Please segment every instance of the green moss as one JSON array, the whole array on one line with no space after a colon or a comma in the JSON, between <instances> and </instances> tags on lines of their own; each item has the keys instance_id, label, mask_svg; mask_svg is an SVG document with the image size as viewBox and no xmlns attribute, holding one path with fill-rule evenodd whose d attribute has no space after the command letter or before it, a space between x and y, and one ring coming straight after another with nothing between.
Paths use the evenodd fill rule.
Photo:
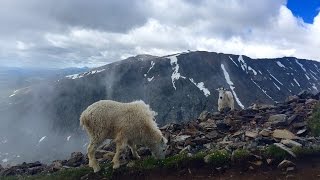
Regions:
<instances>
[{"instance_id":1,"label":"green moss","mask_svg":"<svg viewBox=\"0 0 320 180\"><path fill-rule=\"evenodd\" d=\"M188 153L180 153L182 154L178 154L167 158L162 161L163 167L168 168L179 168L177 167L181 166L189 161L190 159L187 154Z\"/></svg>"},{"instance_id":2,"label":"green moss","mask_svg":"<svg viewBox=\"0 0 320 180\"><path fill-rule=\"evenodd\" d=\"M298 157L313 156L317 154L320 154L320 146L317 146L313 147L307 147L309 148L303 147L293 147L292 150L297 156Z\"/></svg>"},{"instance_id":3,"label":"green moss","mask_svg":"<svg viewBox=\"0 0 320 180\"><path fill-rule=\"evenodd\" d=\"M308 120L308 126L311 131L311 133L315 136L320 136L320 104L319 102L316 106L316 107L313 111L312 115L311 116Z\"/></svg>"},{"instance_id":4,"label":"green moss","mask_svg":"<svg viewBox=\"0 0 320 180\"><path fill-rule=\"evenodd\" d=\"M229 153L227 151L223 150L216 150L211 152L210 153L210 154L206 156L207 162L215 167L219 167L221 166L228 165L230 163L230 159L231 157Z\"/></svg>"},{"instance_id":5,"label":"green moss","mask_svg":"<svg viewBox=\"0 0 320 180\"><path fill-rule=\"evenodd\" d=\"M133 169L144 170L149 170L157 168L177 168L182 167L186 165L189 165L194 163L201 162L203 163L203 159L207 154L204 152L199 152L189 157L187 153L183 153L168 157L162 160L159 160L152 157L144 158L146 159L136 161L134 166L132 167Z\"/></svg>"},{"instance_id":6,"label":"green moss","mask_svg":"<svg viewBox=\"0 0 320 180\"><path fill-rule=\"evenodd\" d=\"M144 159L138 160L133 163L135 163L133 167L135 169L144 170L148 170L153 169L157 167L161 166L162 162L160 160L154 159L156 158L149 156L151 157L148 157Z\"/></svg>"},{"instance_id":7,"label":"green moss","mask_svg":"<svg viewBox=\"0 0 320 180\"><path fill-rule=\"evenodd\" d=\"M233 152L232 159L234 162L240 162L244 161L248 159L250 155L250 152L248 150L244 149L237 149Z\"/></svg>"},{"instance_id":8,"label":"green moss","mask_svg":"<svg viewBox=\"0 0 320 180\"><path fill-rule=\"evenodd\" d=\"M268 157L269 158L273 158L277 160L282 160L288 157L288 153L282 149L274 145L272 145L268 146L265 150L264 155Z\"/></svg>"}]
</instances>

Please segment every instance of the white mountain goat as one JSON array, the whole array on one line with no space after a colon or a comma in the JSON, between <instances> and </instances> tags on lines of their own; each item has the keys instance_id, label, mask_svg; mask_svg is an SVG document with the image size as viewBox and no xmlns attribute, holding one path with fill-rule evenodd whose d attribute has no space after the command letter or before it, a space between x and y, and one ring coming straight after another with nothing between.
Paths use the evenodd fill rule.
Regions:
<instances>
[{"instance_id":1,"label":"white mountain goat","mask_svg":"<svg viewBox=\"0 0 320 180\"><path fill-rule=\"evenodd\" d=\"M234 98L231 92L226 89L222 87L217 89L215 89L219 92L218 105L218 111L220 111L224 108L229 107L232 111L234 108Z\"/></svg>"},{"instance_id":2,"label":"white mountain goat","mask_svg":"<svg viewBox=\"0 0 320 180\"><path fill-rule=\"evenodd\" d=\"M139 159L140 157L136 150L136 145L140 144L148 146L151 150L153 155L158 158L164 158L167 145L167 140L162 134L154 120L153 120L156 113L149 108L149 106L142 101L136 101L128 103L124 103L108 100L100 100L87 107L87 109L82 112L80 119L80 124L87 131L90 141L87 151L88 149L89 166L93 168L95 173L96 172L100 171L100 167L95 157L95 150L103 143L105 139L114 139L116 146L116 152L112 160L114 169L119 168L120 164L119 160L119 156L122 150L128 145L134 157Z\"/></svg>"}]
</instances>

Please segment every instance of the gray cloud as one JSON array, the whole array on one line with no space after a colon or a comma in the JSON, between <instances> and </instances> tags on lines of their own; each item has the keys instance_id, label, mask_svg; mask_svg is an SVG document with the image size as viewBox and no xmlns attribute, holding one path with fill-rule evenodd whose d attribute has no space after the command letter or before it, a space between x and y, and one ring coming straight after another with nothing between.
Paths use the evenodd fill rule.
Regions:
<instances>
[{"instance_id":1,"label":"gray cloud","mask_svg":"<svg viewBox=\"0 0 320 180\"><path fill-rule=\"evenodd\" d=\"M105 64L133 55L141 53L148 53L156 55L163 55L186 50L204 50L238 54L244 54L254 57L265 57L296 56L306 58L319 59L320 55L317 50L320 40L317 35L320 31L320 15L315 18L314 24L306 24L300 19L293 16L290 10L285 7L286 1L254 0L228 0L224 1L212 0L201 0L197 1L185 0L164 0L160 1L148 0L135 1L127 0L110 0L106 1L96 0L89 1L85 0L31 0L27 1L9 0L3 0L0 7L0 63L9 66L46 66L55 67L78 66L97 66Z\"/></svg>"}]
</instances>

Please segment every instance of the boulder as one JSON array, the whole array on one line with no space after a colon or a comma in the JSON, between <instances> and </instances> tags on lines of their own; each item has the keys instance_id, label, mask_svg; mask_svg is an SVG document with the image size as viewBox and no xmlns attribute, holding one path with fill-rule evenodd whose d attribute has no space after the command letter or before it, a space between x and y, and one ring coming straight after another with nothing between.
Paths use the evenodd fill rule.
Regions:
<instances>
[{"instance_id":1,"label":"boulder","mask_svg":"<svg viewBox=\"0 0 320 180\"><path fill-rule=\"evenodd\" d=\"M274 115L271 115L268 120L269 124L270 122L272 127L286 126L288 124L287 119L287 115L283 114L278 114Z\"/></svg>"},{"instance_id":2,"label":"boulder","mask_svg":"<svg viewBox=\"0 0 320 180\"><path fill-rule=\"evenodd\" d=\"M293 133L285 129L277 129L275 130L274 130L272 135L274 138L285 139L295 139L296 137Z\"/></svg>"},{"instance_id":3,"label":"boulder","mask_svg":"<svg viewBox=\"0 0 320 180\"><path fill-rule=\"evenodd\" d=\"M205 134L205 137L209 139L214 139L218 138L218 134L219 135L217 131L214 130L214 131L209 132Z\"/></svg>"},{"instance_id":4,"label":"boulder","mask_svg":"<svg viewBox=\"0 0 320 180\"><path fill-rule=\"evenodd\" d=\"M210 130L216 128L217 126L214 120L210 119L207 119L209 120L200 123L199 126L207 130Z\"/></svg>"},{"instance_id":5,"label":"boulder","mask_svg":"<svg viewBox=\"0 0 320 180\"><path fill-rule=\"evenodd\" d=\"M59 170L62 169L63 165L61 160L55 160L57 161L53 161L51 165L51 170L54 171L54 172Z\"/></svg>"},{"instance_id":6,"label":"boulder","mask_svg":"<svg viewBox=\"0 0 320 180\"><path fill-rule=\"evenodd\" d=\"M262 136L263 136L267 137L270 136L271 133L270 130L264 129L262 130L258 133Z\"/></svg>"},{"instance_id":7,"label":"boulder","mask_svg":"<svg viewBox=\"0 0 320 180\"><path fill-rule=\"evenodd\" d=\"M283 144L290 147L302 147L302 144L299 143L295 141L288 139L282 139L281 142Z\"/></svg>"},{"instance_id":8,"label":"boulder","mask_svg":"<svg viewBox=\"0 0 320 180\"><path fill-rule=\"evenodd\" d=\"M293 125L292 126L297 129L302 128L308 125L307 124L306 122L296 122L298 123L293 123Z\"/></svg>"},{"instance_id":9,"label":"boulder","mask_svg":"<svg viewBox=\"0 0 320 180\"><path fill-rule=\"evenodd\" d=\"M209 119L207 118L211 115L210 114L208 111L204 111L199 115L198 119L201 121L205 121L207 119Z\"/></svg>"},{"instance_id":10,"label":"boulder","mask_svg":"<svg viewBox=\"0 0 320 180\"><path fill-rule=\"evenodd\" d=\"M284 160L278 164L278 168L281 169L283 169L289 167L295 167L296 166L295 163L292 162L288 160Z\"/></svg>"},{"instance_id":11,"label":"boulder","mask_svg":"<svg viewBox=\"0 0 320 180\"><path fill-rule=\"evenodd\" d=\"M252 138L256 138L258 135L258 133L257 132L247 131L245 132L245 136Z\"/></svg>"},{"instance_id":12,"label":"boulder","mask_svg":"<svg viewBox=\"0 0 320 180\"><path fill-rule=\"evenodd\" d=\"M294 96L288 96L286 100L286 101L290 103L293 102L297 101L299 98L297 95L292 95Z\"/></svg>"},{"instance_id":13,"label":"boulder","mask_svg":"<svg viewBox=\"0 0 320 180\"><path fill-rule=\"evenodd\" d=\"M81 165L82 164L86 164L85 159L86 159L82 153L80 152L73 152L71 155L71 157L66 163L67 166L73 167L77 167Z\"/></svg>"}]
</instances>

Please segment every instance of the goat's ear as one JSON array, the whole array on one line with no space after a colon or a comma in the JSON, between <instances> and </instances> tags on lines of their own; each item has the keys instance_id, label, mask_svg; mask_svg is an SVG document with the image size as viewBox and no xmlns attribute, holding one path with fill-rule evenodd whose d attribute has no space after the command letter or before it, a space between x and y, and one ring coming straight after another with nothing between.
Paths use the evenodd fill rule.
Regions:
<instances>
[{"instance_id":1,"label":"goat's ear","mask_svg":"<svg viewBox=\"0 0 320 180\"><path fill-rule=\"evenodd\" d=\"M219 88L215 89L218 91L219 91Z\"/></svg>"}]
</instances>

